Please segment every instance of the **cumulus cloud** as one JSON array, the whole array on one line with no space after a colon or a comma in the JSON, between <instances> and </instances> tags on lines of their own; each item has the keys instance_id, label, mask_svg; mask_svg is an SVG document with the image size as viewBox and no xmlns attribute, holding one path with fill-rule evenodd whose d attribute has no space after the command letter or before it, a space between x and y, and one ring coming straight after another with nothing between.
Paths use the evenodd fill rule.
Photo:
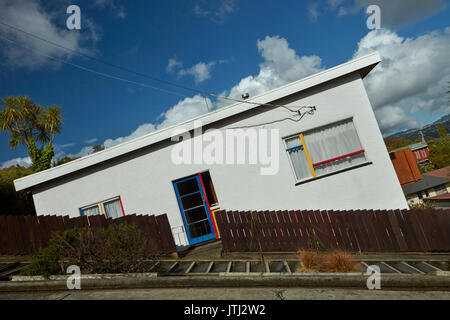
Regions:
<instances>
[{"instance_id":1,"label":"cumulus cloud","mask_svg":"<svg viewBox=\"0 0 450 320\"><path fill-rule=\"evenodd\" d=\"M267 36L262 40L257 40L257 46L258 50L264 60L260 65L259 73L255 76L251 75L240 80L238 84L231 88L228 93L229 97L240 98L242 93L249 93L251 97L296 80L300 79L323 70L321 58L317 56L298 56L294 50L289 47L287 40L278 36ZM226 102L219 102L220 105L226 104Z\"/></svg>"},{"instance_id":2,"label":"cumulus cloud","mask_svg":"<svg viewBox=\"0 0 450 320\"><path fill-rule=\"evenodd\" d=\"M205 62L200 62L188 69L183 69L179 70L178 75L179 78L189 75L193 76L195 83L198 84L210 78L211 77L210 72L211 72L211 68L216 64L215 62L203 63Z\"/></svg>"},{"instance_id":3,"label":"cumulus cloud","mask_svg":"<svg viewBox=\"0 0 450 320\"><path fill-rule=\"evenodd\" d=\"M194 97L188 97L180 101L165 112L161 116L163 120L158 124L146 123L141 125L128 136L121 137L114 139L108 139L102 144L106 147L110 147L133 139L163 128L171 126L176 124L196 117L207 112L208 110L206 103L206 101L211 108L214 104L209 98L205 98L199 95L195 95Z\"/></svg>"},{"instance_id":4,"label":"cumulus cloud","mask_svg":"<svg viewBox=\"0 0 450 320\"><path fill-rule=\"evenodd\" d=\"M171 72L177 72L177 78L179 79L186 76L192 76L196 84L200 84L206 80L211 78L211 73L213 66L230 61L230 60L211 61L207 63L203 62L200 62L189 68L184 68L183 63L175 58L170 58L166 67L166 72L170 73Z\"/></svg>"},{"instance_id":5,"label":"cumulus cloud","mask_svg":"<svg viewBox=\"0 0 450 320\"><path fill-rule=\"evenodd\" d=\"M170 58L166 67L166 72L171 72L175 69L178 68L182 68L183 66L182 62L177 60L176 58Z\"/></svg>"},{"instance_id":6,"label":"cumulus cloud","mask_svg":"<svg viewBox=\"0 0 450 320\"><path fill-rule=\"evenodd\" d=\"M446 6L445 0L428 0L426 1L420 0L349 0L328 0L328 3L331 9L338 9L338 15L344 16L345 15L358 13L365 9L370 5L378 5L381 10L381 20L382 28L396 29L405 25L419 21L434 14Z\"/></svg>"},{"instance_id":7,"label":"cumulus cloud","mask_svg":"<svg viewBox=\"0 0 450 320\"><path fill-rule=\"evenodd\" d=\"M237 10L237 5L235 0L202 0L194 5L193 11L196 16L201 17L205 17L214 22L218 24L223 24L225 20L226 16L232 13Z\"/></svg>"},{"instance_id":8,"label":"cumulus cloud","mask_svg":"<svg viewBox=\"0 0 450 320\"><path fill-rule=\"evenodd\" d=\"M379 29L370 32L361 39L353 58L359 57L374 51L379 51L382 61L364 80L367 91L381 128L383 132L388 133L393 130L406 129L419 126L415 114L419 112L431 115L442 115L450 112L446 95L450 71L450 65L448 61L448 52L450 52L450 27L442 31L431 32L415 38L405 38L392 31Z\"/></svg>"},{"instance_id":9,"label":"cumulus cloud","mask_svg":"<svg viewBox=\"0 0 450 320\"><path fill-rule=\"evenodd\" d=\"M115 139L108 139L104 141L103 145L107 148L139 137L152 132L155 131L155 125L150 123L146 124L141 125L129 135L124 137L120 137Z\"/></svg>"},{"instance_id":10,"label":"cumulus cloud","mask_svg":"<svg viewBox=\"0 0 450 320\"><path fill-rule=\"evenodd\" d=\"M27 167L31 166L32 163L30 157L24 157L22 158L18 157L20 158L15 158L1 163L0 168L1 169L7 168L12 166L16 166L18 165L23 167Z\"/></svg>"},{"instance_id":11,"label":"cumulus cloud","mask_svg":"<svg viewBox=\"0 0 450 320\"><path fill-rule=\"evenodd\" d=\"M0 20L10 25L16 26L26 31L37 35L68 48L88 53L89 51L84 45L87 40L99 41L98 30L88 18L82 20L87 23L83 32L74 32L57 26L55 13L48 10L44 10L41 4L38 0L24 0L20 1L8 0L0 1ZM0 35L4 36L18 42L31 50L27 50L1 40L0 51L0 57L3 62L0 62L11 67L22 67L30 69L34 69L45 66L57 66L57 63L47 58L32 51L33 50L38 51L44 54L59 58L70 59L71 53L29 36L13 29L2 26L0 28Z\"/></svg>"}]
</instances>

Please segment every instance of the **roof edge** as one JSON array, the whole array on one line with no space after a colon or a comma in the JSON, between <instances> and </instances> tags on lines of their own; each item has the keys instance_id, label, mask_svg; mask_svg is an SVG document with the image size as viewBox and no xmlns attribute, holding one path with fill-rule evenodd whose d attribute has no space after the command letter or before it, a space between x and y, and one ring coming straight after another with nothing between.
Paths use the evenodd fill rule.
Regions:
<instances>
[{"instance_id":1,"label":"roof edge","mask_svg":"<svg viewBox=\"0 0 450 320\"><path fill-rule=\"evenodd\" d=\"M207 125L257 107L259 105L253 105L243 102L239 102L220 108L181 123L155 131L137 138L124 142L120 144L55 167L30 175L14 180L15 190L20 191L80 170L140 149L171 137L171 133L175 128L188 126L188 130L194 129L194 121L198 120L202 120L203 125ZM342 64L295 81L248 99L248 101L264 104L307 89L354 72L359 72L362 79L381 61L380 55L377 51L372 53L346 62Z\"/></svg>"}]
</instances>

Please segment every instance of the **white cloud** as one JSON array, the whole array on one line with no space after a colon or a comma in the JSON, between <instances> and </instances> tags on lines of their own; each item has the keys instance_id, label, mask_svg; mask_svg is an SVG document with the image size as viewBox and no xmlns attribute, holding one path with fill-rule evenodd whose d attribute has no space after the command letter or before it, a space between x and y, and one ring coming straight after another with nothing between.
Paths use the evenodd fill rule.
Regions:
<instances>
[{"instance_id":1,"label":"white cloud","mask_svg":"<svg viewBox=\"0 0 450 320\"><path fill-rule=\"evenodd\" d=\"M202 0L194 5L193 11L196 16L201 17L205 17L218 24L223 24L225 20L226 16L232 13L237 10L237 5L235 0L210 0L206 1Z\"/></svg>"},{"instance_id":2,"label":"white cloud","mask_svg":"<svg viewBox=\"0 0 450 320\"><path fill-rule=\"evenodd\" d=\"M166 72L171 72L176 68L182 68L183 66L182 62L177 60L176 58L170 58L166 67Z\"/></svg>"},{"instance_id":3,"label":"white cloud","mask_svg":"<svg viewBox=\"0 0 450 320\"><path fill-rule=\"evenodd\" d=\"M386 30L375 30L370 32L358 42L358 47L353 57L353 59L377 50L380 54L382 61L364 80L367 91L381 128L383 132L388 133L393 130L406 129L419 125L415 113L419 112L430 115L442 115L450 112L446 94L450 72L450 66L447 53L450 52L450 27L442 32L431 32L415 38L404 38L392 31Z\"/></svg>"},{"instance_id":4,"label":"white cloud","mask_svg":"<svg viewBox=\"0 0 450 320\"><path fill-rule=\"evenodd\" d=\"M311 21L317 21L319 14L318 7L319 3L317 2L310 2L308 5L307 10L308 16Z\"/></svg>"},{"instance_id":5,"label":"white cloud","mask_svg":"<svg viewBox=\"0 0 450 320\"><path fill-rule=\"evenodd\" d=\"M93 138L91 139L85 140L84 143L87 144L92 144L96 142L97 142L98 139L97 138Z\"/></svg>"},{"instance_id":6,"label":"white cloud","mask_svg":"<svg viewBox=\"0 0 450 320\"><path fill-rule=\"evenodd\" d=\"M211 78L211 71L213 67L218 64L225 63L232 60L227 60L211 61L207 63L203 62L200 62L189 68L184 68L183 63L175 58L170 58L166 67L166 72L170 73L171 72L175 72L177 69L177 75L178 79L187 76L192 76L196 84L200 84L206 80Z\"/></svg>"},{"instance_id":7,"label":"white cloud","mask_svg":"<svg viewBox=\"0 0 450 320\"><path fill-rule=\"evenodd\" d=\"M131 140L160 129L171 126L184 121L191 119L207 112L208 110L206 105L205 98L199 95L195 95L194 97L188 97L180 101L161 115L163 119L159 124L146 123L141 125L135 130L130 135L113 139L108 139L102 144L106 147L109 147ZM213 102L207 97L208 106L213 107Z\"/></svg>"},{"instance_id":8,"label":"white cloud","mask_svg":"<svg viewBox=\"0 0 450 320\"><path fill-rule=\"evenodd\" d=\"M104 141L103 145L107 148L139 137L149 133L155 131L155 125L151 124L142 124L135 130L129 135L124 137L120 137L115 139L108 139Z\"/></svg>"},{"instance_id":9,"label":"white cloud","mask_svg":"<svg viewBox=\"0 0 450 320\"><path fill-rule=\"evenodd\" d=\"M278 36L266 36L265 39L257 41L257 47L264 60L260 65L260 72L255 76L251 75L240 80L241 81L229 91L229 96L235 98L241 98L241 94L249 93L251 97L296 80L300 79L323 70L320 57L316 56L298 56L294 50L289 47L287 40ZM220 102L220 105L227 104L224 102Z\"/></svg>"},{"instance_id":10,"label":"white cloud","mask_svg":"<svg viewBox=\"0 0 450 320\"><path fill-rule=\"evenodd\" d=\"M30 157L25 157L21 158L16 158L6 161L2 162L0 166L0 169L8 168L9 167L18 165L20 166L27 167L31 166L32 163Z\"/></svg>"},{"instance_id":11,"label":"white cloud","mask_svg":"<svg viewBox=\"0 0 450 320\"><path fill-rule=\"evenodd\" d=\"M212 68L216 63L217 62L210 62L208 63L200 62L190 68L186 69L183 69L179 70L178 75L179 78L189 75L193 76L195 83L198 84L210 78L211 77L210 73Z\"/></svg>"},{"instance_id":12,"label":"white cloud","mask_svg":"<svg viewBox=\"0 0 450 320\"><path fill-rule=\"evenodd\" d=\"M98 41L99 38L98 33L91 22L91 29L87 25L85 33L74 32L58 26L55 22L55 12L45 11L38 0L24 0L20 1L8 0L0 1L0 20L6 23L17 27L26 31L40 36L48 40L69 48L87 53L89 50L84 47L83 43L88 40ZM70 59L72 53L60 49L45 42L31 37L13 29L2 26L0 28L0 34L16 41L32 50L28 50L0 39L0 58L2 57L3 63L11 67L22 67L30 69L35 69L44 66L56 66L59 64L41 55L33 53L32 49L57 58ZM87 17L84 21L90 21Z\"/></svg>"}]
</instances>

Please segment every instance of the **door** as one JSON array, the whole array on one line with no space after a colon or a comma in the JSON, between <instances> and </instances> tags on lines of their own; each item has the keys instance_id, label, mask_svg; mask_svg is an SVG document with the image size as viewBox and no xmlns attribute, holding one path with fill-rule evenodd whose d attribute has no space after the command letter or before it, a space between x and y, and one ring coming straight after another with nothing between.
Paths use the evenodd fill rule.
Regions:
<instances>
[{"instance_id":1,"label":"door","mask_svg":"<svg viewBox=\"0 0 450 320\"><path fill-rule=\"evenodd\" d=\"M216 237L207 202L199 175L181 179L177 181L173 182L179 206L189 241L191 245L205 241Z\"/></svg>"}]
</instances>

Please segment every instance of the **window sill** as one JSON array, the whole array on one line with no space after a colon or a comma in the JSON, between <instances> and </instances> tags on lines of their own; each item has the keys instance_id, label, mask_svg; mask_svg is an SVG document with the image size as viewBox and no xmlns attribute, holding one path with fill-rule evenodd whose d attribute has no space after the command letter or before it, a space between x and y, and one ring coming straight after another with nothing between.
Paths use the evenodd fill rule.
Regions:
<instances>
[{"instance_id":1,"label":"window sill","mask_svg":"<svg viewBox=\"0 0 450 320\"><path fill-rule=\"evenodd\" d=\"M369 161L360 164L343 169L333 172L325 174L321 176L314 178L309 178L309 179L296 182L295 185L296 186L314 181L331 176L337 174L362 167L369 165L373 164L371 163L373 162Z\"/></svg>"}]
</instances>

